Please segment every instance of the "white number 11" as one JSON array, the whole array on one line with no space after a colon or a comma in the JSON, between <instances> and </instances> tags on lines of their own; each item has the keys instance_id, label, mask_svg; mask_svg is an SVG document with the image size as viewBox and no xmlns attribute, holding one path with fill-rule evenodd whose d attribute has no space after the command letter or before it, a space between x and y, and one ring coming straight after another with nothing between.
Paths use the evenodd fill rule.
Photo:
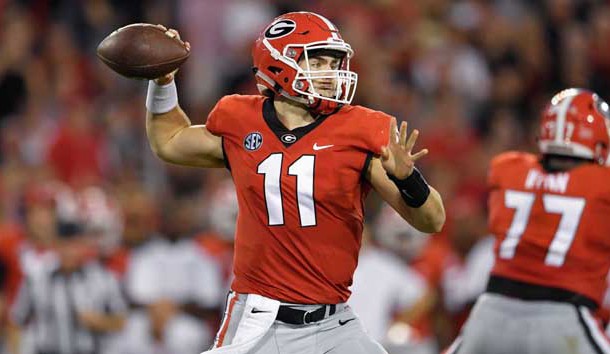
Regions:
<instances>
[{"instance_id":1,"label":"white number 11","mask_svg":"<svg viewBox=\"0 0 610 354\"><path fill-rule=\"evenodd\" d=\"M288 167L288 175L297 177L297 198L301 227L316 226L316 217L314 195L314 179L315 155L303 155ZM283 201L281 193L281 181L283 157L283 153L275 153L270 155L258 165L257 173L264 175L264 191L268 217L268 222L270 226L275 226L284 225L284 218Z\"/></svg>"}]
</instances>

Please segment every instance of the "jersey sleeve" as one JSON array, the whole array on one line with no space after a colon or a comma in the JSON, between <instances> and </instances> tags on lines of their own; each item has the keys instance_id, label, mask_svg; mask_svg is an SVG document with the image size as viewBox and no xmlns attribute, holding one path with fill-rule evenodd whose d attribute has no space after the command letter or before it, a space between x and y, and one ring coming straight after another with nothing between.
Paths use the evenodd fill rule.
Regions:
<instances>
[{"instance_id":1,"label":"jersey sleeve","mask_svg":"<svg viewBox=\"0 0 610 354\"><path fill-rule=\"evenodd\" d=\"M231 111L231 106L232 96L225 96L220 99L212 110L208 115L206 123L206 127L208 131L215 135L219 136L223 136L227 133L229 128L232 124L231 119L232 118Z\"/></svg>"},{"instance_id":2,"label":"jersey sleeve","mask_svg":"<svg viewBox=\"0 0 610 354\"><path fill-rule=\"evenodd\" d=\"M517 171L521 170L525 166L533 166L537 164L538 158L534 155L529 153L516 151L509 151L500 154L493 158L491 161L488 173L487 182L487 186L489 190L492 190L499 187L503 183L511 183L508 181L514 181L518 173Z\"/></svg>"},{"instance_id":3,"label":"jersey sleeve","mask_svg":"<svg viewBox=\"0 0 610 354\"><path fill-rule=\"evenodd\" d=\"M491 160L488 172L487 181L487 186L489 190L495 189L500 186L501 180L503 175L510 174L510 169L514 164L516 162L523 159L522 153L514 152L505 152L496 156Z\"/></svg>"},{"instance_id":4,"label":"jersey sleeve","mask_svg":"<svg viewBox=\"0 0 610 354\"><path fill-rule=\"evenodd\" d=\"M367 149L376 155L381 155L381 149L389 144L390 138L390 126L392 117L382 112L371 112L366 119L366 121L361 128L365 135L364 143Z\"/></svg>"},{"instance_id":5,"label":"jersey sleeve","mask_svg":"<svg viewBox=\"0 0 610 354\"><path fill-rule=\"evenodd\" d=\"M500 169L500 159L501 155L493 158L490 164L487 175L487 188L490 190L494 189L498 187L500 183L500 174L498 170Z\"/></svg>"}]
</instances>

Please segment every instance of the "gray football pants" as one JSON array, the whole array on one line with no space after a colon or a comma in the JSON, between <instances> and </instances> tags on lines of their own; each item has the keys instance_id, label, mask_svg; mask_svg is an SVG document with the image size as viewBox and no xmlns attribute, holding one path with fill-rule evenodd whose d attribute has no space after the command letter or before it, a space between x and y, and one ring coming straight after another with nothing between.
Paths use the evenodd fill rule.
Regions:
<instances>
[{"instance_id":1,"label":"gray football pants","mask_svg":"<svg viewBox=\"0 0 610 354\"><path fill-rule=\"evenodd\" d=\"M370 338L366 333L359 319L348 305L342 307L336 313L321 321L305 325L291 325L276 320L266 334L260 341L248 354L388 354L381 345ZM224 339L223 346L231 343L237 329L238 322L244 310L247 295L241 294L233 306L227 330ZM314 305L302 306L298 308L309 310L313 310L319 307Z\"/></svg>"},{"instance_id":2,"label":"gray football pants","mask_svg":"<svg viewBox=\"0 0 610 354\"><path fill-rule=\"evenodd\" d=\"M565 303L546 301L525 301L494 294L485 294L480 297L463 329L461 334L445 354L610 354L610 344L601 327L591 314L588 308Z\"/></svg>"}]
</instances>

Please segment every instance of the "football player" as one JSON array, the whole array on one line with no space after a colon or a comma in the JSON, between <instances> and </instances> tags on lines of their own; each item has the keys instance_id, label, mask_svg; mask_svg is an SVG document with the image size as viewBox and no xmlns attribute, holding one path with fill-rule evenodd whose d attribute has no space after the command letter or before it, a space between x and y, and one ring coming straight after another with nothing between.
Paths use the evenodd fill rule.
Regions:
<instances>
[{"instance_id":1,"label":"football player","mask_svg":"<svg viewBox=\"0 0 610 354\"><path fill-rule=\"evenodd\" d=\"M252 51L254 72L261 95L252 96L234 95L223 97L209 114L206 125L193 125L178 104L176 88L171 74L150 82L147 100L147 133L152 149L163 160L177 164L204 167L225 167L230 170L237 192L239 211L236 230L234 275L225 315L212 351L227 353L386 353L381 346L365 335L361 323L345 303L349 296L363 228L363 200L372 187L413 226L424 232L438 232L444 224L445 214L440 195L424 179L413 164L429 151L412 152L419 132L413 131L407 138L407 124L402 123L398 132L395 118L381 112L350 104L357 84L357 74L349 69L353 50L341 37L335 25L322 16L307 11L281 15L264 29L255 43ZM178 36L177 32L170 30L167 35Z\"/></svg>"},{"instance_id":2,"label":"football player","mask_svg":"<svg viewBox=\"0 0 610 354\"><path fill-rule=\"evenodd\" d=\"M538 142L540 154L536 155L520 152L503 153L493 159L489 173L489 226L496 239L495 253L496 259L486 291L479 299L461 333L447 353L489 354L510 353L533 354L589 354L610 353L610 344L593 313L599 308L607 284L606 279L610 266L610 224L607 219L610 214L610 169L604 165L608 155L610 117L608 104L593 92L581 89L567 89L554 96L542 114Z\"/></svg>"}]
</instances>

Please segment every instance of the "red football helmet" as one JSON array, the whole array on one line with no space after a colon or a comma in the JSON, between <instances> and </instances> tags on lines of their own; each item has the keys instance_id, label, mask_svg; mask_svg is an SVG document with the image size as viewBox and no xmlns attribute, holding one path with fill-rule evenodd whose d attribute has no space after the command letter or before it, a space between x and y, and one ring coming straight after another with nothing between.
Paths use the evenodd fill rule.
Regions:
<instances>
[{"instance_id":1,"label":"red football helmet","mask_svg":"<svg viewBox=\"0 0 610 354\"><path fill-rule=\"evenodd\" d=\"M571 88L562 91L555 95L542 113L538 143L541 153L590 159L599 164L605 164L608 157L608 147L610 143L610 114L608 104L596 94L590 91L582 89Z\"/></svg>"},{"instance_id":2,"label":"red football helmet","mask_svg":"<svg viewBox=\"0 0 610 354\"><path fill-rule=\"evenodd\" d=\"M267 90L305 105L314 113L329 114L342 104L348 104L352 101L357 83L357 74L349 70L349 62L354 53L350 45L343 41L337 28L325 17L309 12L294 12L279 16L261 33L255 43L252 51L254 70L259 91L263 93ZM315 52L340 57L341 61L339 67L335 70L312 70L309 63L309 56ZM335 94L331 97L323 95L314 89L313 80L333 79ZM304 60L305 70L298 64L300 60Z\"/></svg>"}]
</instances>

